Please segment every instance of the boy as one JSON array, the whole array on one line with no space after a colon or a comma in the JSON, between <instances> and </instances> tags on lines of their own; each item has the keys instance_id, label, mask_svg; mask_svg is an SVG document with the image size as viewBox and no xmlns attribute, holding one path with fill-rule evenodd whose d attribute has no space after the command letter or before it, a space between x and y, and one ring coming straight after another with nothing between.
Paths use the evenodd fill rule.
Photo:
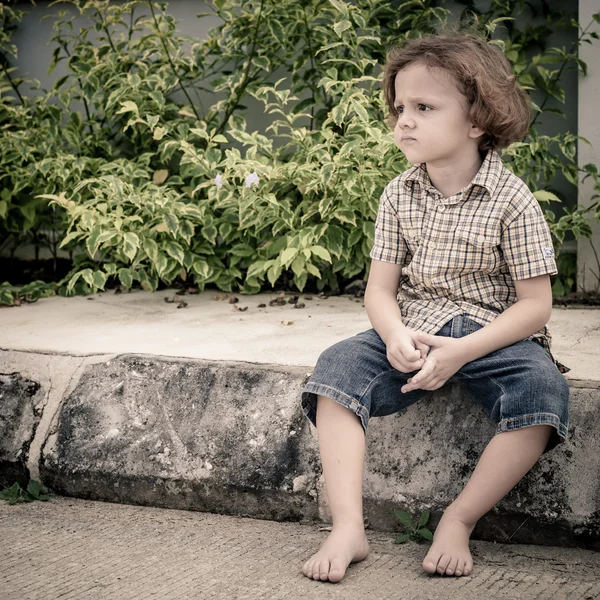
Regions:
<instances>
[{"instance_id":1,"label":"boy","mask_svg":"<svg viewBox=\"0 0 600 600\"><path fill-rule=\"evenodd\" d=\"M302 394L304 411L317 428L324 475L333 521L331 535L301 569L305 577L339 582L350 563L365 559L370 549L363 528L362 483L367 419L400 411L447 382L460 382L499 425L464 490L444 512L422 566L427 573L456 576L470 575L473 567L468 541L476 522L518 483L543 453L566 439L569 388L549 353L549 335L545 327L551 315L552 299L549 275L556 272L551 237L538 203L522 181L504 167L496 151L527 135L530 119L529 102L500 51L475 35L457 34L413 40L388 55L383 87L394 128L395 143L414 166L388 184L381 197L365 304L373 328L325 350Z\"/></svg>"}]
</instances>

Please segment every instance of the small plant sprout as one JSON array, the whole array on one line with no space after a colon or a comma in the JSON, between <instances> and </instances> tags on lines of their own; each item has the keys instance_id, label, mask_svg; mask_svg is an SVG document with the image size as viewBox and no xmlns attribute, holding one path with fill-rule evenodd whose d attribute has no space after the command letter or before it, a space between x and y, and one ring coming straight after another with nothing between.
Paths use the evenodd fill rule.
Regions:
<instances>
[{"instance_id":1,"label":"small plant sprout","mask_svg":"<svg viewBox=\"0 0 600 600\"><path fill-rule=\"evenodd\" d=\"M433 534L426 526L430 516L430 511L426 510L422 513L418 521L414 521L411 514L403 510L395 509L394 513L398 520L401 522L405 529L405 533L398 537L394 542L396 544L400 544L405 543L410 540L418 542L429 541L433 541Z\"/></svg>"},{"instance_id":2,"label":"small plant sprout","mask_svg":"<svg viewBox=\"0 0 600 600\"><path fill-rule=\"evenodd\" d=\"M11 505L26 502L32 502L36 500L45 501L49 500L51 498L46 487L34 480L30 480L26 489L23 489L17 481L10 487L0 491L0 499L5 500Z\"/></svg>"}]
</instances>

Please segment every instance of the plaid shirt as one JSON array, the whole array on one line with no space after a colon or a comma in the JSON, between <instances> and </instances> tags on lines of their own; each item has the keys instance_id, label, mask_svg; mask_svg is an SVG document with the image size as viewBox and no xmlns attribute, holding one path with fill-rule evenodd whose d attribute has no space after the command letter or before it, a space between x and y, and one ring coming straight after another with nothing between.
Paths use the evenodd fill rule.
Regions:
<instances>
[{"instance_id":1,"label":"plaid shirt","mask_svg":"<svg viewBox=\"0 0 600 600\"><path fill-rule=\"evenodd\" d=\"M449 198L445 198L432 184L424 164L416 164L388 184L382 194L375 229L375 241L370 255L372 259L402 265L398 297L403 322L409 327L429 333L435 333L452 318L463 314L484 326L517 301L514 281L557 272L551 236L539 204L524 182L505 168L497 151L488 152L480 169L470 184ZM537 338L549 353L551 337L545 327L527 339Z\"/></svg>"}]
</instances>

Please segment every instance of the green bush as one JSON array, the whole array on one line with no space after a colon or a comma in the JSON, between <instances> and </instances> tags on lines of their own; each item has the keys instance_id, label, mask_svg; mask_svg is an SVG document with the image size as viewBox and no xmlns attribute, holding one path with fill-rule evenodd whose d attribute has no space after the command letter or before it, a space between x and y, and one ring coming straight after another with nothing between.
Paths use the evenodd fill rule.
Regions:
<instances>
[{"instance_id":1,"label":"green bush","mask_svg":"<svg viewBox=\"0 0 600 600\"><path fill-rule=\"evenodd\" d=\"M70 1L89 20L89 26L76 31L64 10L55 21L53 66L65 60L69 70L47 93L29 98L18 92L24 82L11 78L11 69L5 68L0 100L0 160L3 189L0 204L0 236L59 230L60 246L75 253L72 273L57 286L60 294L89 293L113 284L129 288L137 283L148 290L182 281L253 294L270 285L337 291L349 280L367 275L378 199L385 184L408 166L387 129L379 80L386 49L396 40L433 31L444 24L450 12L428 0L402 1L393 6L388 0L214 0L211 7L222 22L202 41L180 36L165 3L133 1L116 6L104 0ZM544 27L519 31L511 18L524 9L521 2L506 0L479 17L484 31L492 39L500 22L507 25L509 40L495 39L511 62L521 84L542 94L537 116L557 111L546 107L547 98L565 99L558 82L565 67L585 71L585 65L577 56L577 46L598 36L582 28L575 48L534 51L542 42ZM581 177L592 177L600 191L595 164L579 169L575 161L576 135L567 133L551 137L538 134L535 122L527 139L504 152L506 165L527 182L540 202L561 200L546 183L560 170L574 186ZM590 236L589 217L600 217L597 203L587 211L571 210L558 217L545 210L558 249L567 232ZM245 118L248 102L260 105L273 121L266 131L254 131ZM0 6L5 25L1 48L4 56L15 55L6 23L19 21L19 12ZM548 15L548 23L564 22L563 14ZM463 19L478 12L468 3Z\"/></svg>"}]
</instances>

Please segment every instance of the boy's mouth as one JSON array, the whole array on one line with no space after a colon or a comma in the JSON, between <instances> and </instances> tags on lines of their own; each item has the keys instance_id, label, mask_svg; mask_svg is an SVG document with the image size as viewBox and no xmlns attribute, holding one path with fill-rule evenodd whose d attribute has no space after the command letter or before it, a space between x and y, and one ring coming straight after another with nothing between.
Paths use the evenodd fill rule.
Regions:
<instances>
[{"instance_id":1,"label":"boy's mouth","mask_svg":"<svg viewBox=\"0 0 600 600\"><path fill-rule=\"evenodd\" d=\"M412 141L416 141L416 139L410 136L402 136L400 139L401 142Z\"/></svg>"}]
</instances>

